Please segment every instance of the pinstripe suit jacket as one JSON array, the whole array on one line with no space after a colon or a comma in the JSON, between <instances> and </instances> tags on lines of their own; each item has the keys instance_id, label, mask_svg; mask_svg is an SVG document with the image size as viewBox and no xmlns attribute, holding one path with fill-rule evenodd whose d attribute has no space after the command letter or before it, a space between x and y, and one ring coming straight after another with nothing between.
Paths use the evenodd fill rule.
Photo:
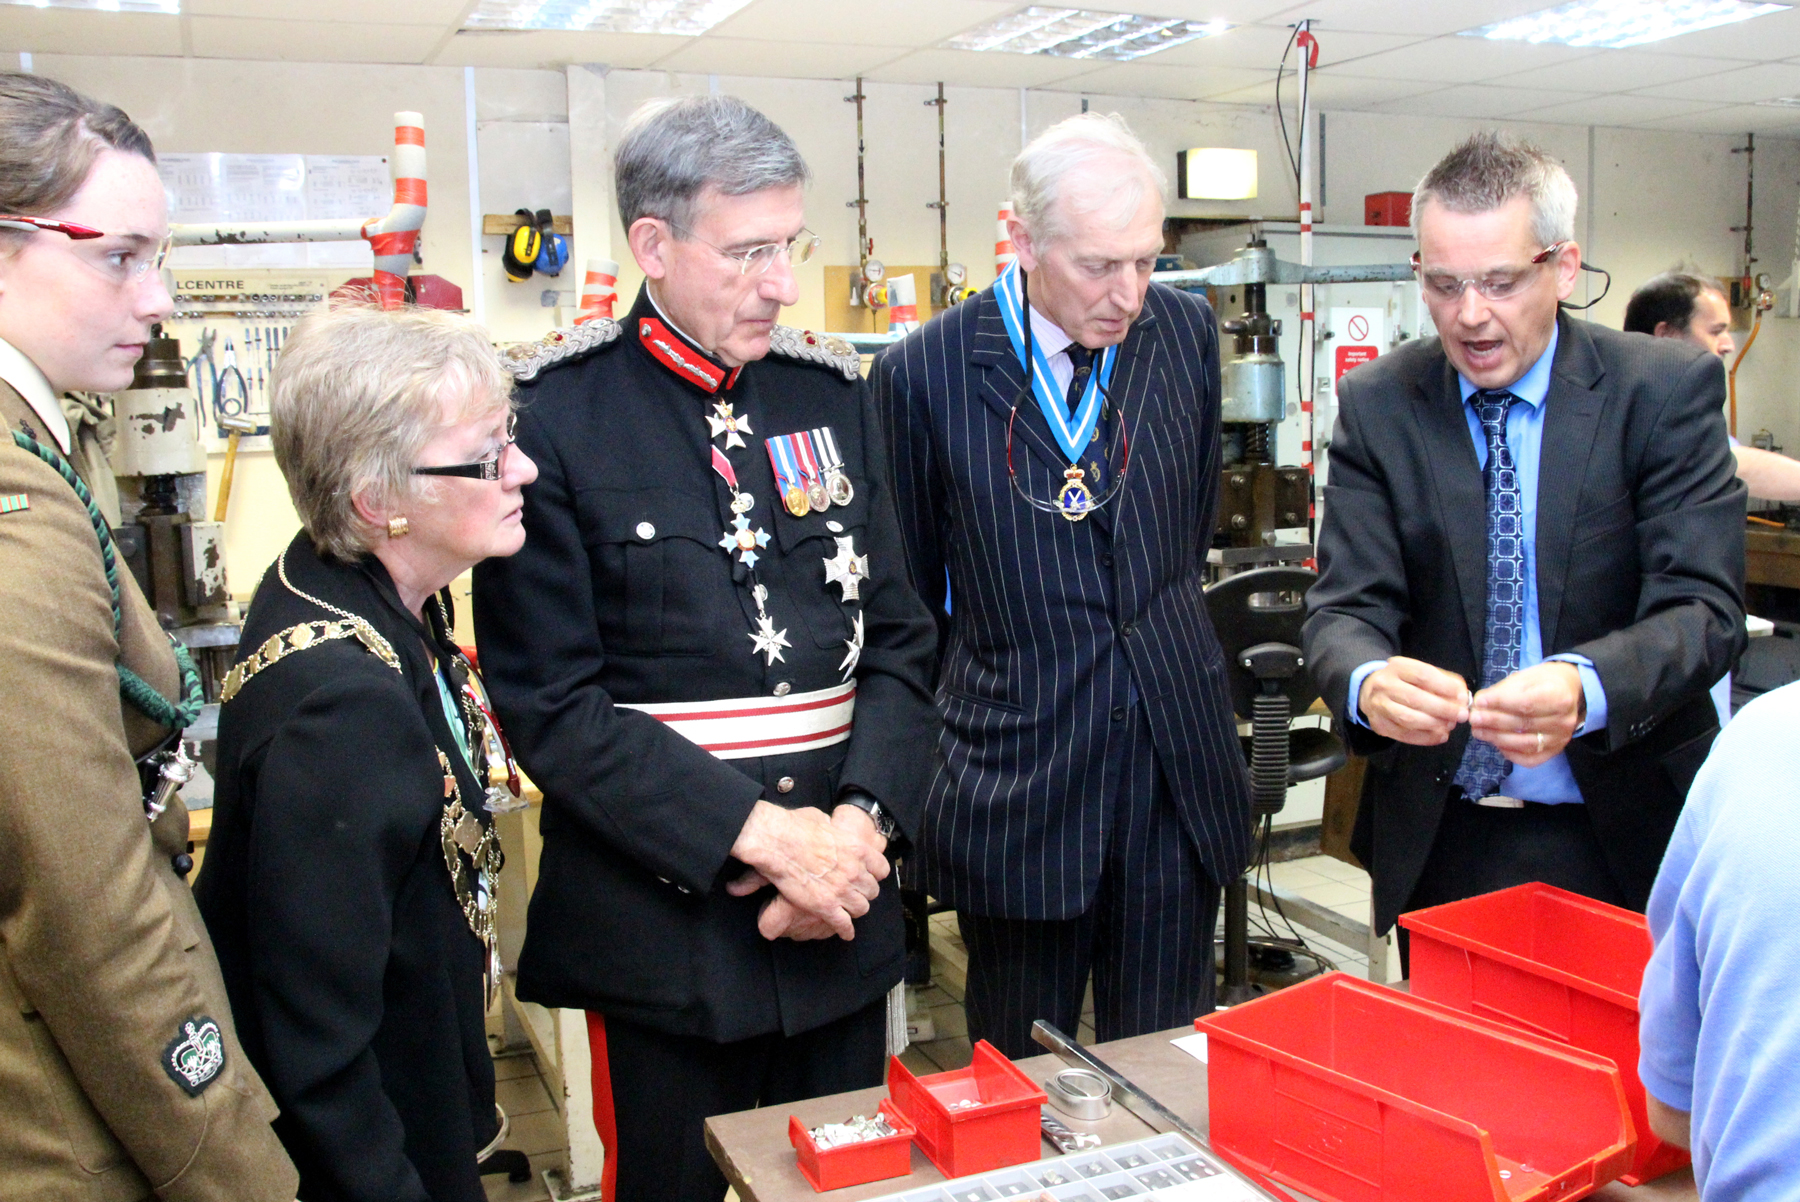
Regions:
<instances>
[{"instance_id":1,"label":"pinstripe suit jacket","mask_svg":"<svg viewBox=\"0 0 1800 1202\"><path fill-rule=\"evenodd\" d=\"M871 373L894 464L894 490L913 582L943 622L936 696L945 727L916 842L928 891L959 909L994 917L1062 920L1086 912L1098 888L1115 805L1151 805L1153 797L1117 797L1129 705L1140 700L1160 764L1188 835L1215 882L1240 873L1249 849L1249 785L1229 703L1223 658L1203 600L1204 564L1213 525L1219 467L1220 401L1216 321L1202 298L1152 284L1142 313L1122 345L1111 388L1129 435L1131 463L1121 496L1080 523L1033 509L1009 487L1007 472L1009 414L1025 380L990 288L878 355ZM1037 498L1054 498L1066 463L1033 399L1018 405L1010 452L1020 485ZM947 578L955 613L942 616Z\"/></svg>"}]
</instances>

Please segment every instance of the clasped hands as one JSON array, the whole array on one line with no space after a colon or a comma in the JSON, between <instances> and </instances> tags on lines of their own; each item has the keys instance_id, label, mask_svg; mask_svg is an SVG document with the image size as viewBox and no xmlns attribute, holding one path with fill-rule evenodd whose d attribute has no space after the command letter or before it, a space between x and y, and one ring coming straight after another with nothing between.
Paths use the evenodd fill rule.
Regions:
<instances>
[{"instance_id":1,"label":"clasped hands","mask_svg":"<svg viewBox=\"0 0 1800 1202\"><path fill-rule=\"evenodd\" d=\"M741 898L773 884L778 894L764 905L758 919L759 932L767 939L854 938L853 920L867 913L890 869L883 840L869 814L858 806L838 805L830 816L815 807L788 810L759 799L731 851L749 870L727 885L728 892Z\"/></svg>"},{"instance_id":2,"label":"clasped hands","mask_svg":"<svg viewBox=\"0 0 1800 1202\"><path fill-rule=\"evenodd\" d=\"M1578 667L1563 661L1546 662L1515 672L1494 685L1472 693L1462 677L1419 660L1396 656L1364 679L1358 701L1364 720L1377 734L1417 747L1443 744L1457 725L1468 722L1474 737L1495 745L1510 762L1521 767L1534 768L1561 754L1585 718L1585 699Z\"/></svg>"}]
</instances>

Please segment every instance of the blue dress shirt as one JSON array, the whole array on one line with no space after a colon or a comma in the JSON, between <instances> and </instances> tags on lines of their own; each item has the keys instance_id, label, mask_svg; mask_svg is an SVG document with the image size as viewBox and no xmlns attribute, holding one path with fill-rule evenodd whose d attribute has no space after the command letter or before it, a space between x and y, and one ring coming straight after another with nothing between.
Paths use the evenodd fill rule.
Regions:
<instances>
[{"instance_id":1,"label":"blue dress shirt","mask_svg":"<svg viewBox=\"0 0 1800 1202\"><path fill-rule=\"evenodd\" d=\"M1511 406L1507 418L1507 440L1518 474L1523 509L1525 610L1524 646L1521 650L1521 669L1544 662L1537 582L1536 533L1538 478L1545 409L1559 333L1553 326L1551 340L1542 355L1523 376L1506 390L1525 403ZM1547 804L1578 803L1584 801L1564 755L1559 755L1534 769L1515 765L1499 789L1504 795ZM1576 736L1606 727L1608 702L1598 674L1588 657L1567 653L1547 657L1551 660L1576 664L1586 699L1587 715ZM1465 414L1478 461L1485 471L1488 444L1478 416L1468 400L1479 388L1458 373ZM1388 661L1376 660L1357 666L1349 682L1349 710L1353 720L1367 727L1358 702L1364 679Z\"/></svg>"}]
</instances>

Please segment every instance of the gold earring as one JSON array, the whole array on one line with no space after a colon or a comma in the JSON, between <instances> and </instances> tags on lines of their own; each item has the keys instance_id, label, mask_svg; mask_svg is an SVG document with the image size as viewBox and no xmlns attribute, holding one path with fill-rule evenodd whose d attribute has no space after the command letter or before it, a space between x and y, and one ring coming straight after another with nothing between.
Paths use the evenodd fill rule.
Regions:
<instances>
[{"instance_id":1,"label":"gold earring","mask_svg":"<svg viewBox=\"0 0 1800 1202\"><path fill-rule=\"evenodd\" d=\"M387 524L387 531L389 539L397 539L409 534L409 523L407 517L402 515L389 518Z\"/></svg>"}]
</instances>

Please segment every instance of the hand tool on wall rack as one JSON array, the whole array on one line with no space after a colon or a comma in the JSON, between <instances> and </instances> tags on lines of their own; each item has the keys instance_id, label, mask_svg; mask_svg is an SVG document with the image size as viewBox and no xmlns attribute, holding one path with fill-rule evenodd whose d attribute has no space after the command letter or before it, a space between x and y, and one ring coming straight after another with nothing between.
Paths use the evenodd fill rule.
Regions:
<instances>
[{"instance_id":1,"label":"hand tool on wall rack","mask_svg":"<svg viewBox=\"0 0 1800 1202\"><path fill-rule=\"evenodd\" d=\"M237 367L235 346L231 340L226 339L222 362L218 370L214 401L215 416L220 426L224 428L223 418L230 416L246 416L250 411L249 384L241 370ZM236 384L235 393L228 387L234 379Z\"/></svg>"},{"instance_id":2,"label":"hand tool on wall rack","mask_svg":"<svg viewBox=\"0 0 1800 1202\"><path fill-rule=\"evenodd\" d=\"M188 363L187 367L198 402L197 412L202 422L216 420L219 383L219 374L213 355L217 334L212 329L203 329L199 339L199 349ZM203 375L199 370L203 359L205 369Z\"/></svg>"},{"instance_id":3,"label":"hand tool on wall rack","mask_svg":"<svg viewBox=\"0 0 1800 1202\"><path fill-rule=\"evenodd\" d=\"M220 415L217 419L218 426L229 431L227 444L213 520L222 524L226 518L241 435L255 432L256 426L249 417Z\"/></svg>"}]
</instances>

